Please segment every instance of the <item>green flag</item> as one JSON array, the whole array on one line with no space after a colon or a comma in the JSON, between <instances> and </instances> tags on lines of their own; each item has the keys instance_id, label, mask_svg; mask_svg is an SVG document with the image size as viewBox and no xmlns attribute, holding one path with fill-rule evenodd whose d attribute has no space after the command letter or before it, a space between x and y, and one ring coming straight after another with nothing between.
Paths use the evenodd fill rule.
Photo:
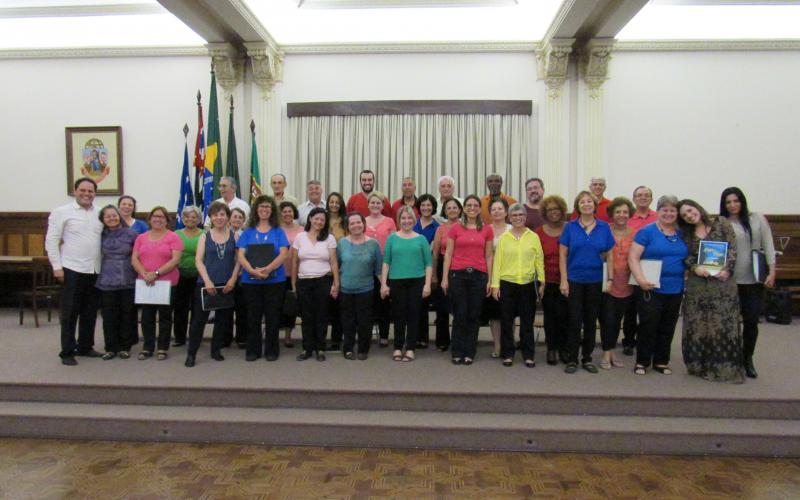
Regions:
<instances>
[{"instance_id":1,"label":"green flag","mask_svg":"<svg viewBox=\"0 0 800 500\"><path fill-rule=\"evenodd\" d=\"M216 84L215 71L212 63L211 75L212 75L209 103L208 133L206 139L206 146L205 167L213 176L213 191L211 201L218 199L220 196L218 188L219 182L223 175L220 154L220 135Z\"/></svg>"},{"instance_id":2,"label":"green flag","mask_svg":"<svg viewBox=\"0 0 800 500\"><path fill-rule=\"evenodd\" d=\"M249 203L252 205L256 197L262 194L260 179L259 167L256 144L255 131L255 125L252 119L250 126L252 138L251 167L250 165L250 196Z\"/></svg>"},{"instance_id":3,"label":"green flag","mask_svg":"<svg viewBox=\"0 0 800 500\"><path fill-rule=\"evenodd\" d=\"M239 173L237 152L234 129L234 115L233 96L231 96L230 101L229 124L227 144L227 151L225 175L236 180L236 196L241 198L241 191L239 179Z\"/></svg>"}]
</instances>

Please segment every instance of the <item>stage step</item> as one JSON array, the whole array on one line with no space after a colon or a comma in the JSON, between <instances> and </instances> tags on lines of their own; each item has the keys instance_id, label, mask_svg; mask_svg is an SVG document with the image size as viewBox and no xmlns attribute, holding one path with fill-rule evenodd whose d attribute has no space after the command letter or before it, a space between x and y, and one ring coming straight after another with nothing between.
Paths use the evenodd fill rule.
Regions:
<instances>
[{"instance_id":1,"label":"stage step","mask_svg":"<svg viewBox=\"0 0 800 500\"><path fill-rule=\"evenodd\" d=\"M233 442L284 445L473 449L478 450L555 451L668 454L800 456L800 422L795 420L617 416L528 414L524 415L464 412L340 410L297 408L243 408L13 402L2 402L0 406L0 426L6 436L20 437L195 442Z\"/></svg>"},{"instance_id":2,"label":"stage step","mask_svg":"<svg viewBox=\"0 0 800 500\"><path fill-rule=\"evenodd\" d=\"M238 387L219 388L185 387L165 387L87 384L40 384L0 383L0 401L19 402L43 402L157 406L170 405L216 407L262 408L295 408L329 410L419 411L526 414L591 415L726 418L747 419L800 419L800 400L762 399L745 398L673 397L661 395L635 396L584 395L551 393L499 393L423 391L300 389L254 389Z\"/></svg>"}]
</instances>

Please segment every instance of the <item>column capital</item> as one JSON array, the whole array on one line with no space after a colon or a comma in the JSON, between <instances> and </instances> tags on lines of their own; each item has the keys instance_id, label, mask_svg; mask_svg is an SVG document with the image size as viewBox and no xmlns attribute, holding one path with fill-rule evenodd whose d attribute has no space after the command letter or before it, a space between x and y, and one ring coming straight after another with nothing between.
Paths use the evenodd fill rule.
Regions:
<instances>
[{"instance_id":1,"label":"column capital","mask_svg":"<svg viewBox=\"0 0 800 500\"><path fill-rule=\"evenodd\" d=\"M579 67L580 73L590 90L590 96L594 98L598 97L603 84L608 78L608 73L609 61L611 60L613 48L616 40L612 38L596 38L588 41L581 50L580 64Z\"/></svg>"},{"instance_id":2,"label":"column capital","mask_svg":"<svg viewBox=\"0 0 800 500\"><path fill-rule=\"evenodd\" d=\"M244 64L244 59L237 49L230 44L226 43L208 43L206 46L212 59L217 81L227 94L231 94L234 89L242 79Z\"/></svg>"},{"instance_id":3,"label":"column capital","mask_svg":"<svg viewBox=\"0 0 800 500\"><path fill-rule=\"evenodd\" d=\"M245 42L247 55L250 59L255 82L262 91L262 96L265 100L270 98L272 89L276 83L282 81L283 59L283 53L266 43L260 42Z\"/></svg>"},{"instance_id":4,"label":"column capital","mask_svg":"<svg viewBox=\"0 0 800 500\"><path fill-rule=\"evenodd\" d=\"M576 40L572 39L552 39L540 49L536 51L536 55L538 63L537 70L538 78L545 81L548 91L548 95L552 98L557 98L560 94L560 90L567 77L567 73L569 62L569 56L572 51L572 46Z\"/></svg>"}]
</instances>

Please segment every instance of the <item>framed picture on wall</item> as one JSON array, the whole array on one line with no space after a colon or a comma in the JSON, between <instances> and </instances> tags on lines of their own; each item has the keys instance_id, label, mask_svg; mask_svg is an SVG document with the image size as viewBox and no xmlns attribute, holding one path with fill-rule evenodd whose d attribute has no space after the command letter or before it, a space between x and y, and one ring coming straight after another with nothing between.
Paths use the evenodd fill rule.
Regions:
<instances>
[{"instance_id":1,"label":"framed picture on wall","mask_svg":"<svg viewBox=\"0 0 800 500\"><path fill-rule=\"evenodd\" d=\"M66 143L67 179L68 195L74 195L73 182L82 177L88 177L94 180L98 186L97 195L119 195L123 193L122 131L120 126L100 126L96 127L65 127Z\"/></svg>"}]
</instances>

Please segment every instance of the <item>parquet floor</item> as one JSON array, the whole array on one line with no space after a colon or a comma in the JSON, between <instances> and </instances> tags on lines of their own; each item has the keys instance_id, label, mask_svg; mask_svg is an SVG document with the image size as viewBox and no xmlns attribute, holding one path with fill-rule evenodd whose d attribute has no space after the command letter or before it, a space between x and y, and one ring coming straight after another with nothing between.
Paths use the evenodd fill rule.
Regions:
<instances>
[{"instance_id":1,"label":"parquet floor","mask_svg":"<svg viewBox=\"0 0 800 500\"><path fill-rule=\"evenodd\" d=\"M457 498L494 499L536 498L602 498L725 499L733 498L800 499L800 459L715 458L654 456L622 456L373 449L295 448L242 445L94 442L0 439L0 499L13 499L240 499L328 498L335 499L384 498L434 499Z\"/></svg>"}]
</instances>

